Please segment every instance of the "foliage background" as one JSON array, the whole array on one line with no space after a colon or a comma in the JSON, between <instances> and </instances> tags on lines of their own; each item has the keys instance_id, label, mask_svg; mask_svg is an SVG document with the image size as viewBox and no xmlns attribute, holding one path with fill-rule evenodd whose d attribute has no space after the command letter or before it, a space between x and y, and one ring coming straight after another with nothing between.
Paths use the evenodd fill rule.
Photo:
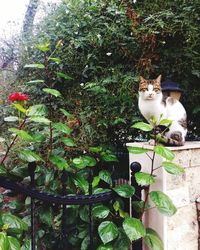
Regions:
<instances>
[{"instance_id":1,"label":"foliage background","mask_svg":"<svg viewBox=\"0 0 200 250\"><path fill-rule=\"evenodd\" d=\"M45 18L39 24L35 25L31 33L22 38L17 55L18 66L17 73L17 87L25 89L35 98L42 101L41 85L26 85L25 83L33 79L40 79L42 76L34 71L30 72L23 68L24 64L35 63L43 63L44 59L35 49L36 44L50 43L53 49L59 40L61 45L53 56L63 61L59 65L59 70L68 75L68 79L56 77L53 72L58 63L52 61L51 66L55 86L64 94L66 109L73 113L78 120L79 127L77 131L79 141L84 145L111 144L121 148L125 142L133 140L137 135L129 126L140 117L137 105L138 76L142 74L146 77L153 78L162 73L162 80L170 79L179 83L184 91L182 101L187 109L190 139L198 139L200 131L198 126L200 109L199 102L199 79L200 75L199 68L199 18L200 4L198 0L188 2L183 0L175 1L139 1L134 2L126 0L98 1L75 0L63 1L60 5L49 10Z\"/></svg>"}]
</instances>

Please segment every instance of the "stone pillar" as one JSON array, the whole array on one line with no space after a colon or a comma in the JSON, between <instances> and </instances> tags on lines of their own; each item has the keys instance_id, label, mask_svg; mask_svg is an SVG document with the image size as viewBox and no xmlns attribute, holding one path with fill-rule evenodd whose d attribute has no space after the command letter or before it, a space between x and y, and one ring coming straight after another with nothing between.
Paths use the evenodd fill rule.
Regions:
<instances>
[{"instance_id":1,"label":"stone pillar","mask_svg":"<svg viewBox=\"0 0 200 250\"><path fill-rule=\"evenodd\" d=\"M168 174L162 167L155 171L156 176L156 183L151 186L151 190L160 190L167 194L172 200L177 209L176 214L171 217L167 217L159 213L156 208L149 209L146 213L144 220L145 225L154 229L158 232L162 239L164 244L164 250L198 250L198 227L196 206L195 201L200 195L200 142L186 142L185 146L179 147L167 147L175 153L175 158L173 162L178 164L184 168L185 172L179 176ZM145 153L143 154L130 154L130 163L137 161L142 165L142 171L149 173L151 166L151 161ZM147 154L152 155L152 147L146 143L128 143L127 146L143 147L149 150ZM154 168L159 167L163 160L161 156L156 156ZM146 250L145 245L142 249Z\"/></svg>"}]
</instances>

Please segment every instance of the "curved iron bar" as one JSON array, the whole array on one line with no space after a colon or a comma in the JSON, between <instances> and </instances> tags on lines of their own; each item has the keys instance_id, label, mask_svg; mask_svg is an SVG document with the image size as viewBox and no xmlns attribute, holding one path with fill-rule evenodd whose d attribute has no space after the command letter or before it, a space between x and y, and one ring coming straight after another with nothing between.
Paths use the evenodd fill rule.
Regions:
<instances>
[{"instance_id":1,"label":"curved iron bar","mask_svg":"<svg viewBox=\"0 0 200 250\"><path fill-rule=\"evenodd\" d=\"M15 192L20 193L35 199L49 203L59 204L68 205L86 205L99 203L105 201L111 200L113 197L113 193L112 191L108 191L103 193L88 195L65 195L65 196L49 194L45 192L41 192L34 188L29 187L15 182L14 181L2 176L0 178L0 186L4 188L9 189Z\"/></svg>"}]
</instances>

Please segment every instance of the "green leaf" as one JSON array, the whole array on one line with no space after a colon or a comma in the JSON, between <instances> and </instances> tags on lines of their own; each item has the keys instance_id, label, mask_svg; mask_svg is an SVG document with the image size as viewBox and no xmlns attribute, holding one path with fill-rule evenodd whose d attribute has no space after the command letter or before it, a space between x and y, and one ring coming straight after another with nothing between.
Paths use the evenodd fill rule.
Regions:
<instances>
[{"instance_id":1,"label":"green leaf","mask_svg":"<svg viewBox=\"0 0 200 250\"><path fill-rule=\"evenodd\" d=\"M31 240L25 240L25 241L21 249L22 250L31 250Z\"/></svg>"},{"instance_id":2,"label":"green leaf","mask_svg":"<svg viewBox=\"0 0 200 250\"><path fill-rule=\"evenodd\" d=\"M14 103L13 105L14 105L16 109L23 113L26 113L26 109L25 108L24 109L22 105L18 103Z\"/></svg>"},{"instance_id":3,"label":"green leaf","mask_svg":"<svg viewBox=\"0 0 200 250\"><path fill-rule=\"evenodd\" d=\"M101 155L103 161L110 162L118 162L118 160L116 156L117 155L112 154L114 153L108 152L102 152Z\"/></svg>"},{"instance_id":4,"label":"green leaf","mask_svg":"<svg viewBox=\"0 0 200 250\"><path fill-rule=\"evenodd\" d=\"M171 216L176 213L177 210L170 198L167 195L160 191L153 191L151 192L150 193L150 197L151 199L154 203L160 212L168 216Z\"/></svg>"},{"instance_id":5,"label":"green leaf","mask_svg":"<svg viewBox=\"0 0 200 250\"><path fill-rule=\"evenodd\" d=\"M147 186L155 182L155 180L153 176L147 173L141 172L137 172L136 174L135 172L135 176L136 182L139 184L137 185L143 186Z\"/></svg>"},{"instance_id":6,"label":"green leaf","mask_svg":"<svg viewBox=\"0 0 200 250\"><path fill-rule=\"evenodd\" d=\"M125 218L129 217L129 214L123 210L121 209L119 209L119 214L121 218Z\"/></svg>"},{"instance_id":7,"label":"green leaf","mask_svg":"<svg viewBox=\"0 0 200 250\"><path fill-rule=\"evenodd\" d=\"M113 240L117 238L118 234L118 229L117 227L113 222L109 221L105 221L101 223L98 228L98 232L101 239L104 244L105 244L112 241Z\"/></svg>"},{"instance_id":8,"label":"green leaf","mask_svg":"<svg viewBox=\"0 0 200 250\"><path fill-rule=\"evenodd\" d=\"M27 176L29 176L28 171L28 169L26 165L25 166L23 165L21 166L17 166L10 170L9 173L12 175L17 176L23 178Z\"/></svg>"},{"instance_id":9,"label":"green leaf","mask_svg":"<svg viewBox=\"0 0 200 250\"><path fill-rule=\"evenodd\" d=\"M78 158L74 158L72 161L76 168L82 169L86 167L85 162L84 162L82 157L76 157Z\"/></svg>"},{"instance_id":10,"label":"green leaf","mask_svg":"<svg viewBox=\"0 0 200 250\"><path fill-rule=\"evenodd\" d=\"M74 139L68 138L63 137L61 140L66 146L71 147L75 147L76 145L74 141L72 140Z\"/></svg>"},{"instance_id":11,"label":"green leaf","mask_svg":"<svg viewBox=\"0 0 200 250\"><path fill-rule=\"evenodd\" d=\"M172 120L166 119L162 119L159 123L159 125L163 125L168 127L169 126L172 124Z\"/></svg>"},{"instance_id":12,"label":"green leaf","mask_svg":"<svg viewBox=\"0 0 200 250\"><path fill-rule=\"evenodd\" d=\"M22 159L24 161L28 162L43 161L41 157L39 155L32 151L27 149L23 150L21 150L18 155L20 159Z\"/></svg>"},{"instance_id":13,"label":"green leaf","mask_svg":"<svg viewBox=\"0 0 200 250\"><path fill-rule=\"evenodd\" d=\"M93 179L92 184L93 189L94 187L98 186L98 185L100 181L100 177L99 176L95 176Z\"/></svg>"},{"instance_id":14,"label":"green leaf","mask_svg":"<svg viewBox=\"0 0 200 250\"><path fill-rule=\"evenodd\" d=\"M44 142L46 138L47 137L43 134L38 132L34 134L32 134L32 136L35 142Z\"/></svg>"},{"instance_id":15,"label":"green leaf","mask_svg":"<svg viewBox=\"0 0 200 250\"><path fill-rule=\"evenodd\" d=\"M56 63L56 64L60 64L61 63L61 59L59 58L55 58L49 57L48 59Z\"/></svg>"},{"instance_id":16,"label":"green leaf","mask_svg":"<svg viewBox=\"0 0 200 250\"><path fill-rule=\"evenodd\" d=\"M61 72L57 72L57 76L66 80L72 80L73 78L66 74Z\"/></svg>"},{"instance_id":17,"label":"green leaf","mask_svg":"<svg viewBox=\"0 0 200 250\"><path fill-rule=\"evenodd\" d=\"M144 226L140 220L135 218L129 218L131 217L127 218L126 218L123 223L123 228L126 234L129 238L132 242L133 241L145 236L146 232Z\"/></svg>"},{"instance_id":18,"label":"green leaf","mask_svg":"<svg viewBox=\"0 0 200 250\"><path fill-rule=\"evenodd\" d=\"M84 162L85 166L90 167L92 167L96 165L96 159L93 157L84 155L82 158Z\"/></svg>"},{"instance_id":19,"label":"green leaf","mask_svg":"<svg viewBox=\"0 0 200 250\"><path fill-rule=\"evenodd\" d=\"M148 150L141 147L130 147L130 146L126 149L128 149L129 153L136 154L141 154L147 152Z\"/></svg>"},{"instance_id":20,"label":"green leaf","mask_svg":"<svg viewBox=\"0 0 200 250\"><path fill-rule=\"evenodd\" d=\"M77 168L82 169L86 167L92 167L96 165L96 161L95 158L88 156L80 156L79 158L75 158L74 157L73 162Z\"/></svg>"},{"instance_id":21,"label":"green leaf","mask_svg":"<svg viewBox=\"0 0 200 250\"><path fill-rule=\"evenodd\" d=\"M5 116L4 121L9 122L14 122L18 121L18 117L14 116L8 116L10 117L6 117Z\"/></svg>"},{"instance_id":22,"label":"green leaf","mask_svg":"<svg viewBox=\"0 0 200 250\"><path fill-rule=\"evenodd\" d=\"M9 225L9 229L7 230L17 233L21 233L22 231L26 231L28 230L28 226L23 220L16 216L9 213L4 213L1 215L1 219L3 223L3 224L7 224Z\"/></svg>"},{"instance_id":23,"label":"green leaf","mask_svg":"<svg viewBox=\"0 0 200 250\"><path fill-rule=\"evenodd\" d=\"M154 250L164 250L164 247L162 241L157 233L157 232L150 228L147 228L146 230L146 234L144 238L144 241L146 245L147 245L149 249Z\"/></svg>"},{"instance_id":24,"label":"green leaf","mask_svg":"<svg viewBox=\"0 0 200 250\"><path fill-rule=\"evenodd\" d=\"M92 212L93 216L97 218L103 219L107 217L108 216L110 211L106 206L102 205L97 205L93 207Z\"/></svg>"},{"instance_id":25,"label":"green leaf","mask_svg":"<svg viewBox=\"0 0 200 250\"><path fill-rule=\"evenodd\" d=\"M40 79L36 80L32 80L26 83L31 84L40 83L44 83L44 80L38 80Z\"/></svg>"},{"instance_id":26,"label":"green leaf","mask_svg":"<svg viewBox=\"0 0 200 250\"><path fill-rule=\"evenodd\" d=\"M89 147L89 151L92 153L101 153L102 151L102 147L98 146L100 147Z\"/></svg>"},{"instance_id":27,"label":"green leaf","mask_svg":"<svg viewBox=\"0 0 200 250\"><path fill-rule=\"evenodd\" d=\"M191 73L199 78L200 78L200 71L198 70L192 70Z\"/></svg>"},{"instance_id":28,"label":"green leaf","mask_svg":"<svg viewBox=\"0 0 200 250\"><path fill-rule=\"evenodd\" d=\"M183 168L180 166L174 163L165 161L166 162L162 162L162 165L164 168L168 173L177 175L183 173L184 173L184 168Z\"/></svg>"},{"instance_id":29,"label":"green leaf","mask_svg":"<svg viewBox=\"0 0 200 250\"><path fill-rule=\"evenodd\" d=\"M118 195L125 198L129 198L132 197L135 192L135 188L132 186L128 184L121 184L123 185L119 185L112 189L118 194Z\"/></svg>"},{"instance_id":30,"label":"green leaf","mask_svg":"<svg viewBox=\"0 0 200 250\"><path fill-rule=\"evenodd\" d=\"M82 207L79 209L79 215L82 221L87 222L88 224L89 220L89 207L86 205Z\"/></svg>"},{"instance_id":31,"label":"green leaf","mask_svg":"<svg viewBox=\"0 0 200 250\"><path fill-rule=\"evenodd\" d=\"M38 215L39 213L39 217L42 224L43 223L49 226L50 228L53 224L53 210L51 206L47 206L49 207L43 207L40 209Z\"/></svg>"},{"instance_id":32,"label":"green leaf","mask_svg":"<svg viewBox=\"0 0 200 250\"><path fill-rule=\"evenodd\" d=\"M7 176L7 171L5 167L1 164L0 167L0 176Z\"/></svg>"},{"instance_id":33,"label":"green leaf","mask_svg":"<svg viewBox=\"0 0 200 250\"><path fill-rule=\"evenodd\" d=\"M7 233L1 232L0 235L0 249L3 250L9 250L9 245L8 238L6 234Z\"/></svg>"},{"instance_id":34,"label":"green leaf","mask_svg":"<svg viewBox=\"0 0 200 250\"><path fill-rule=\"evenodd\" d=\"M57 166L57 167L59 170L63 170L63 169L67 170L69 169L69 165L65 159L57 155L50 155L49 159L51 163L52 163Z\"/></svg>"},{"instance_id":35,"label":"green leaf","mask_svg":"<svg viewBox=\"0 0 200 250\"><path fill-rule=\"evenodd\" d=\"M20 243L18 239L10 236L8 236L9 247L11 247L8 249L13 250L21 250Z\"/></svg>"},{"instance_id":36,"label":"green leaf","mask_svg":"<svg viewBox=\"0 0 200 250\"><path fill-rule=\"evenodd\" d=\"M93 190L93 194L98 194L108 192L110 192L110 189L102 188L96 188Z\"/></svg>"},{"instance_id":37,"label":"green leaf","mask_svg":"<svg viewBox=\"0 0 200 250\"><path fill-rule=\"evenodd\" d=\"M86 236L82 242L81 245L81 250L88 250L88 248L90 244L90 237L88 236Z\"/></svg>"},{"instance_id":38,"label":"green leaf","mask_svg":"<svg viewBox=\"0 0 200 250\"><path fill-rule=\"evenodd\" d=\"M99 250L113 250L115 249L111 246L113 245L107 244L105 245L101 245L96 249ZM122 249L121 248L121 250L122 250Z\"/></svg>"},{"instance_id":39,"label":"green leaf","mask_svg":"<svg viewBox=\"0 0 200 250\"><path fill-rule=\"evenodd\" d=\"M74 117L75 116L69 113L69 112L64 109L60 108L59 110L67 117L70 117L68 118L73 119Z\"/></svg>"},{"instance_id":40,"label":"green leaf","mask_svg":"<svg viewBox=\"0 0 200 250\"><path fill-rule=\"evenodd\" d=\"M119 118L119 117L115 119L113 123L115 125L121 124L122 123L126 124L126 120L122 118Z\"/></svg>"},{"instance_id":41,"label":"green leaf","mask_svg":"<svg viewBox=\"0 0 200 250\"><path fill-rule=\"evenodd\" d=\"M72 179L75 185L81 189L84 193L88 193L89 186L88 181L83 177L84 176L80 174L76 174Z\"/></svg>"},{"instance_id":42,"label":"green leaf","mask_svg":"<svg viewBox=\"0 0 200 250\"><path fill-rule=\"evenodd\" d=\"M150 124L142 122L139 122L135 123L135 124L131 126L131 128L135 128L143 131L148 132L153 130L153 126L150 125Z\"/></svg>"},{"instance_id":43,"label":"green leaf","mask_svg":"<svg viewBox=\"0 0 200 250\"><path fill-rule=\"evenodd\" d=\"M79 231L79 232L77 236L79 239L84 239L88 234L88 230L89 232L87 224L84 224L82 225L77 226Z\"/></svg>"},{"instance_id":44,"label":"green leaf","mask_svg":"<svg viewBox=\"0 0 200 250\"><path fill-rule=\"evenodd\" d=\"M116 200L113 205L113 207L116 212L119 211L120 207L120 205L119 201Z\"/></svg>"},{"instance_id":45,"label":"green leaf","mask_svg":"<svg viewBox=\"0 0 200 250\"><path fill-rule=\"evenodd\" d=\"M33 141L34 141L33 137L25 131L23 130L22 130L15 128L11 128L7 130L11 131L10 132L14 133L22 139L26 141L30 141L28 142Z\"/></svg>"},{"instance_id":46,"label":"green leaf","mask_svg":"<svg viewBox=\"0 0 200 250\"><path fill-rule=\"evenodd\" d=\"M23 67L25 68L32 68L43 69L46 67L42 64L28 64Z\"/></svg>"},{"instance_id":47,"label":"green leaf","mask_svg":"<svg viewBox=\"0 0 200 250\"><path fill-rule=\"evenodd\" d=\"M60 97L61 95L61 94L58 90L50 88L43 88L43 90L44 92L52 95L56 97Z\"/></svg>"},{"instance_id":48,"label":"green leaf","mask_svg":"<svg viewBox=\"0 0 200 250\"><path fill-rule=\"evenodd\" d=\"M42 116L46 116L48 114L48 110L46 106L47 105L41 104L37 105L35 105L30 107L29 109L28 116L35 116L37 117Z\"/></svg>"},{"instance_id":49,"label":"green leaf","mask_svg":"<svg viewBox=\"0 0 200 250\"><path fill-rule=\"evenodd\" d=\"M117 229L119 230L119 234L117 239L116 239L114 243L113 250L125 250L129 249L130 245L131 245L130 241L128 237L122 228Z\"/></svg>"},{"instance_id":50,"label":"green leaf","mask_svg":"<svg viewBox=\"0 0 200 250\"><path fill-rule=\"evenodd\" d=\"M112 185L112 178L110 172L106 170L101 170L99 173L99 175L100 179L109 184L110 185Z\"/></svg>"},{"instance_id":51,"label":"green leaf","mask_svg":"<svg viewBox=\"0 0 200 250\"><path fill-rule=\"evenodd\" d=\"M167 159L167 160L171 160L170 161L174 159L175 157L175 155L172 151L165 147L160 145L158 145L154 147L154 152L159 155Z\"/></svg>"},{"instance_id":52,"label":"green leaf","mask_svg":"<svg viewBox=\"0 0 200 250\"><path fill-rule=\"evenodd\" d=\"M148 207L146 204L146 207L144 201L132 201L132 207L137 213L141 213L143 211L144 207L147 208Z\"/></svg>"},{"instance_id":53,"label":"green leaf","mask_svg":"<svg viewBox=\"0 0 200 250\"><path fill-rule=\"evenodd\" d=\"M42 123L47 125L50 124L51 121L48 119L44 117L40 116L33 116L29 119L32 121L38 123Z\"/></svg>"},{"instance_id":54,"label":"green leaf","mask_svg":"<svg viewBox=\"0 0 200 250\"><path fill-rule=\"evenodd\" d=\"M47 42L41 45L35 45L35 47L39 50L43 52L45 52L49 51L49 47L50 43Z\"/></svg>"},{"instance_id":55,"label":"green leaf","mask_svg":"<svg viewBox=\"0 0 200 250\"><path fill-rule=\"evenodd\" d=\"M54 129L60 132L62 132L68 135L72 132L72 129L67 126L66 124L59 122L57 123L53 123L53 125L52 125Z\"/></svg>"}]
</instances>

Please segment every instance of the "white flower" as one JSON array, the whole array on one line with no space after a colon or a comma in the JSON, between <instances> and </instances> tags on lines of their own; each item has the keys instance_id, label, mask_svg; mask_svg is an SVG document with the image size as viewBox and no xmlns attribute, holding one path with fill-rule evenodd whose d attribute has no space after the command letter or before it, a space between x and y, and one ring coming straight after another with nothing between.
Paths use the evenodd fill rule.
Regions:
<instances>
[{"instance_id":1,"label":"white flower","mask_svg":"<svg viewBox=\"0 0 200 250\"><path fill-rule=\"evenodd\" d=\"M80 83L80 86L84 86L84 83Z\"/></svg>"},{"instance_id":2,"label":"white flower","mask_svg":"<svg viewBox=\"0 0 200 250\"><path fill-rule=\"evenodd\" d=\"M113 53L109 52L105 54L108 56L111 56L112 54Z\"/></svg>"}]
</instances>

